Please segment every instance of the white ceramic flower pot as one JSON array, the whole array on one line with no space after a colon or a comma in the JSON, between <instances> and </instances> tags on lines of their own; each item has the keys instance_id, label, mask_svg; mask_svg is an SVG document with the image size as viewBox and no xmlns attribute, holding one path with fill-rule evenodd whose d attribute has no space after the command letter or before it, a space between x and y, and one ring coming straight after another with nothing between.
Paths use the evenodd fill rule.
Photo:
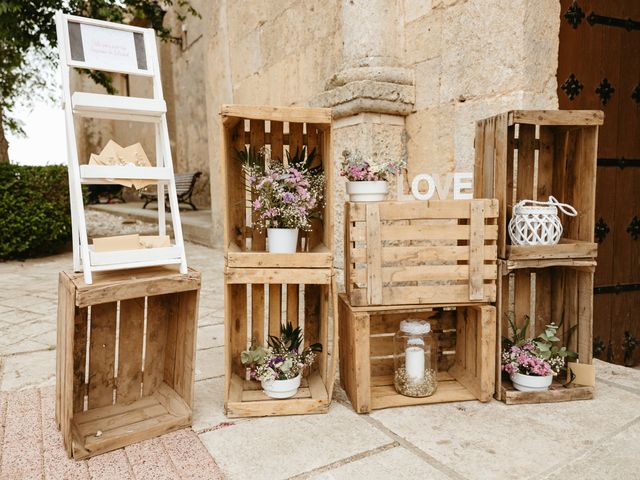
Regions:
<instances>
[{"instance_id":1,"label":"white ceramic flower pot","mask_svg":"<svg viewBox=\"0 0 640 480\"><path fill-rule=\"evenodd\" d=\"M301 382L301 374L289 380L277 380L261 381L261 385L265 394L272 398L280 399L289 398L295 395L297 392Z\"/></svg>"},{"instance_id":2,"label":"white ceramic flower pot","mask_svg":"<svg viewBox=\"0 0 640 480\"><path fill-rule=\"evenodd\" d=\"M298 236L298 229L293 228L289 229L285 228L267 228L268 234L267 251L271 253L294 253L296 252Z\"/></svg>"},{"instance_id":3,"label":"white ceramic flower pot","mask_svg":"<svg viewBox=\"0 0 640 480\"><path fill-rule=\"evenodd\" d=\"M552 382L554 375L542 376L531 376L518 373L515 373L510 375L514 388L520 391L527 392L532 392L547 391Z\"/></svg>"},{"instance_id":4,"label":"white ceramic flower pot","mask_svg":"<svg viewBox=\"0 0 640 480\"><path fill-rule=\"evenodd\" d=\"M351 202L370 202L383 201L386 197L388 190L388 181L347 181L346 186L346 190L349 195Z\"/></svg>"}]
</instances>

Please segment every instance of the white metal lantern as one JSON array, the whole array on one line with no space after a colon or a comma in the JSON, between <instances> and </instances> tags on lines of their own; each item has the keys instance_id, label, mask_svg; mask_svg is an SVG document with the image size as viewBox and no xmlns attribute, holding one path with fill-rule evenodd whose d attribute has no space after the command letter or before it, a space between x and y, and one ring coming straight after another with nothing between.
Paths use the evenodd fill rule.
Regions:
<instances>
[{"instance_id":1,"label":"white metal lantern","mask_svg":"<svg viewBox=\"0 0 640 480\"><path fill-rule=\"evenodd\" d=\"M512 217L509 223L509 234L513 245L555 245L559 243L563 230L561 222L558 216L558 209L568 216L577 216L577 211L571 205L560 203L555 197L551 196L547 202L528 200L522 200L513 207Z\"/></svg>"}]
</instances>

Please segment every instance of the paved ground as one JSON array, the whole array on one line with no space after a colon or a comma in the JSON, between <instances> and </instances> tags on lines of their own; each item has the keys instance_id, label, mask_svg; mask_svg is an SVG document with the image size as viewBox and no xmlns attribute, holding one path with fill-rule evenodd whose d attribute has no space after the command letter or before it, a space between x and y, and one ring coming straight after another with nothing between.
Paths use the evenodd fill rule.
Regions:
<instances>
[{"instance_id":1,"label":"paved ground","mask_svg":"<svg viewBox=\"0 0 640 480\"><path fill-rule=\"evenodd\" d=\"M90 479L119 480L173 480L215 480L224 477L195 432L190 429L184 429L82 461L75 461L67 457L54 417L55 403L55 387L47 386L39 388L29 388L13 392L0 392L0 479L43 479L86 480Z\"/></svg>"},{"instance_id":2,"label":"paved ground","mask_svg":"<svg viewBox=\"0 0 640 480\"><path fill-rule=\"evenodd\" d=\"M313 478L318 479L463 479L499 478L632 479L640 477L640 371L597 362L597 396L594 400L561 404L508 406L496 401L486 404L471 402L383 410L367 415L356 415L338 387L329 415L231 420L223 415L223 341L222 252L188 243L187 248L190 265L202 271L203 279L199 320L194 422L193 429L227 477L233 479ZM55 328L57 272L71 266L70 253L41 259L0 264L0 351L2 355L1 392L55 384ZM58 440L45 444L51 455L60 455Z\"/></svg>"}]
</instances>

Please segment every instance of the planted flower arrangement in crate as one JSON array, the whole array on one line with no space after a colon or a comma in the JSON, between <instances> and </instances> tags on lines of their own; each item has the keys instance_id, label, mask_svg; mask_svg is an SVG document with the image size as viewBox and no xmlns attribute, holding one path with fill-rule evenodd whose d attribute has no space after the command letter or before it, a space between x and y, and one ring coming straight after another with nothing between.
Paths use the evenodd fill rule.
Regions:
<instances>
[{"instance_id":1,"label":"planted flower arrangement in crate","mask_svg":"<svg viewBox=\"0 0 640 480\"><path fill-rule=\"evenodd\" d=\"M508 374L515 389L524 392L536 392L548 390L554 380L566 367L566 359L578 357L576 353L569 351L566 347L556 345L561 341L556 335L560 327L552 323L546 326L544 332L534 338L525 338L528 327L529 319L527 318L524 326L519 329L511 319L510 324L513 335L511 339L503 338L502 370Z\"/></svg>"},{"instance_id":2,"label":"planted flower arrangement in crate","mask_svg":"<svg viewBox=\"0 0 640 480\"><path fill-rule=\"evenodd\" d=\"M387 158L365 158L357 149L354 153L349 150L342 151L343 160L341 165L340 174L347 179L346 190L349 195L350 202L368 202L381 201L385 200L388 190L388 179L394 175L397 175L402 169L406 167L406 159L395 160Z\"/></svg>"},{"instance_id":3,"label":"planted flower arrangement in crate","mask_svg":"<svg viewBox=\"0 0 640 480\"><path fill-rule=\"evenodd\" d=\"M269 336L268 344L266 348L261 345L253 346L241 354L241 362L249 369L251 379L260 381L264 393L269 397L279 399L292 397L296 395L301 383L303 371L312 366L315 359L315 352L322 352L322 344L314 343L303 349L301 348L303 339L300 327L293 327L292 323L288 322L281 326L280 336Z\"/></svg>"},{"instance_id":4,"label":"planted flower arrangement in crate","mask_svg":"<svg viewBox=\"0 0 640 480\"><path fill-rule=\"evenodd\" d=\"M271 157L269 149L263 147L257 154L246 150L239 152L239 157L243 163L243 169L249 181L251 196L250 204L255 227L261 232L267 231L267 251L274 253L295 253L298 248L298 231L311 232L313 218L320 218L320 210L323 206L325 178L321 166L313 166L315 149L307 155L306 146L292 155L287 151L287 164L275 161Z\"/></svg>"},{"instance_id":5,"label":"planted flower arrangement in crate","mask_svg":"<svg viewBox=\"0 0 640 480\"><path fill-rule=\"evenodd\" d=\"M222 149L223 180L225 185L225 254L228 267L259 268L299 267L310 268L327 268L332 266L332 243L333 207L332 202L331 113L330 109L226 105L221 110L223 144ZM269 228L296 228L304 234L298 240L295 253L267 253ZM270 232L272 241L277 233Z\"/></svg>"},{"instance_id":6,"label":"planted flower arrangement in crate","mask_svg":"<svg viewBox=\"0 0 640 480\"><path fill-rule=\"evenodd\" d=\"M545 326L543 332L532 338L526 336L530 328L530 319L526 316L523 326L518 328L512 317L508 319L512 337L502 339L501 367L504 377L508 376L509 380L503 379L500 385L500 398L508 404L525 403L540 403L591 398L593 390L591 386L579 385L574 384L574 375L566 375L570 360L577 359L578 354L562 346L562 326L551 323ZM564 340L568 341L576 326L575 325L564 332Z\"/></svg>"}]
</instances>

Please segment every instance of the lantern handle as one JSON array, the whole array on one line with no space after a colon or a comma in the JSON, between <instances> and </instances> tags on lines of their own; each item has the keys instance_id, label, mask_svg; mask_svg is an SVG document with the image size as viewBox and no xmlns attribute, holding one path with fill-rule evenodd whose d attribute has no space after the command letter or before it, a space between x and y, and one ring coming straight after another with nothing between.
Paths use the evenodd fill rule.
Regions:
<instances>
[{"instance_id":1,"label":"lantern handle","mask_svg":"<svg viewBox=\"0 0 640 480\"><path fill-rule=\"evenodd\" d=\"M545 202L540 201L528 200L522 200L515 205L514 208L527 206L525 204L536 205L555 206L563 213L569 216L577 216L577 210L572 206L568 204L559 202L554 196L549 196L549 200Z\"/></svg>"}]
</instances>

